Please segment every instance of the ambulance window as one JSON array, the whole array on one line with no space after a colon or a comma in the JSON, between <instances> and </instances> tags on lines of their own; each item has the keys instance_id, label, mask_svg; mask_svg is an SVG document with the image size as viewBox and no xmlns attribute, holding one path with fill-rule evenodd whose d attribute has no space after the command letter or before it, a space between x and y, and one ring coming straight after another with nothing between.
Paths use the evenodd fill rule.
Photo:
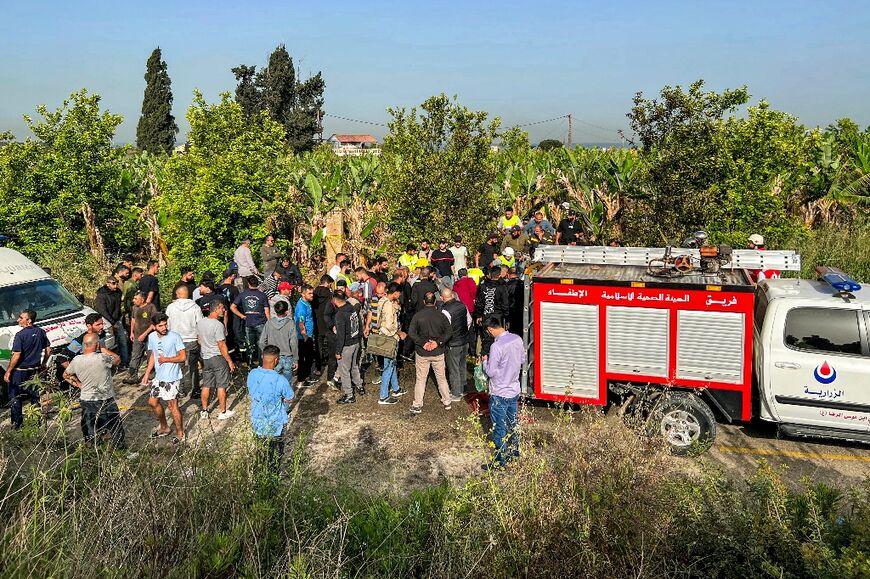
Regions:
<instances>
[{"instance_id":1,"label":"ambulance window","mask_svg":"<svg viewBox=\"0 0 870 579\"><path fill-rule=\"evenodd\" d=\"M790 348L807 351L818 352L826 352L846 354L862 354L861 339L857 310L851 310L824 308L795 308L788 312L785 325L785 344Z\"/></svg>"}]
</instances>

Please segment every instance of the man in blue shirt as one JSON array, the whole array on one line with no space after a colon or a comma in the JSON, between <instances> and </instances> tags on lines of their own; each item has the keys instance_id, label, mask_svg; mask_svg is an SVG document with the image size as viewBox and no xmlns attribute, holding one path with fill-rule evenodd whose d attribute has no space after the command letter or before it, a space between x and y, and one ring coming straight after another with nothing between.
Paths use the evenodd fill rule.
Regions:
<instances>
[{"instance_id":1,"label":"man in blue shirt","mask_svg":"<svg viewBox=\"0 0 870 579\"><path fill-rule=\"evenodd\" d=\"M283 452L283 429L289 420L287 407L295 396L287 379L275 371L280 355L280 349L272 344L263 348L261 366L250 371L247 380L250 402L251 421L254 434L259 439L266 454L266 462L277 475L280 471L280 465Z\"/></svg>"},{"instance_id":2,"label":"man in blue shirt","mask_svg":"<svg viewBox=\"0 0 870 579\"><path fill-rule=\"evenodd\" d=\"M312 305L313 295L313 288L309 285L303 285L301 291L301 297L296 304L294 312L294 318L297 328L299 363L296 388L302 388L310 384L311 372L314 359L314 318Z\"/></svg>"},{"instance_id":3,"label":"man in blue shirt","mask_svg":"<svg viewBox=\"0 0 870 579\"><path fill-rule=\"evenodd\" d=\"M24 386L28 381L35 376L46 363L51 352L50 343L44 330L34 325L36 314L33 310L25 309L20 314L18 318L18 324L22 329L14 336L12 346L12 355L4 377L7 384L10 403L12 427L19 430L23 424L23 402L39 404L39 394L34 389Z\"/></svg>"},{"instance_id":4,"label":"man in blue shirt","mask_svg":"<svg viewBox=\"0 0 870 579\"><path fill-rule=\"evenodd\" d=\"M169 435L170 431L161 401L165 401L172 415L177 435L172 441L177 444L185 441L182 416L177 401L182 374L182 366L186 359L186 352L182 338L179 334L168 329L168 316L161 312L152 319L154 330L148 337L148 349L151 353L146 371L140 383L144 386L149 386L149 377L154 369L154 377L150 384L149 404L152 408L159 422L158 428L152 432L151 438L157 438Z\"/></svg>"}]
</instances>

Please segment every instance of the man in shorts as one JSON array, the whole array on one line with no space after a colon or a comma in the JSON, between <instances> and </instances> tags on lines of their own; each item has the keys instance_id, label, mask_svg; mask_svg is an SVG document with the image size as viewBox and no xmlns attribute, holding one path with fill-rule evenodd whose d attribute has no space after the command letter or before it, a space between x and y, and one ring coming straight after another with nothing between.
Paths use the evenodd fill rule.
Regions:
<instances>
[{"instance_id":1,"label":"man in shorts","mask_svg":"<svg viewBox=\"0 0 870 579\"><path fill-rule=\"evenodd\" d=\"M176 431L173 442L177 444L185 441L182 416L177 400L182 374L182 367L186 359L186 352L181 335L168 330L168 315L159 312L152 320L154 331L148 337L148 349L151 353L146 370L141 382L144 387L150 385L149 403L158 419L160 425L150 434L153 439L169 435L171 431L167 423L164 409L160 401L165 401L172 415ZM153 368L155 377L149 381Z\"/></svg>"},{"instance_id":2,"label":"man in shorts","mask_svg":"<svg viewBox=\"0 0 870 579\"><path fill-rule=\"evenodd\" d=\"M201 379L201 405L200 419L209 419L208 407L211 388L217 388L217 396L220 412L218 416L218 420L226 420L235 413L231 410L227 410L226 399L226 391L231 382L231 373L235 371L235 366L230 356L226 341L226 333L224 324L221 320L226 310L226 303L221 296L212 299L208 317L200 319L197 323L197 333L203 361L203 369Z\"/></svg>"}]
</instances>

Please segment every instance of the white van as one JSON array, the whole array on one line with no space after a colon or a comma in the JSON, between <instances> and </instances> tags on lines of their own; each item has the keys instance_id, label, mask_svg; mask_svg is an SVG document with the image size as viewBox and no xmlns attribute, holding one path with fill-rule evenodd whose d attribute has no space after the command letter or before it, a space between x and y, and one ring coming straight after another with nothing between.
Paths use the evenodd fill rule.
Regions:
<instances>
[{"instance_id":1,"label":"white van","mask_svg":"<svg viewBox=\"0 0 870 579\"><path fill-rule=\"evenodd\" d=\"M53 350L57 351L85 331L85 317L95 311L85 306L59 283L51 277L40 267L18 252L8 248L0 247L0 367L5 372L10 360L13 336L21 329L17 322L20 312L25 309L31 309L37 313L36 325L43 328L46 332Z\"/></svg>"}]
</instances>

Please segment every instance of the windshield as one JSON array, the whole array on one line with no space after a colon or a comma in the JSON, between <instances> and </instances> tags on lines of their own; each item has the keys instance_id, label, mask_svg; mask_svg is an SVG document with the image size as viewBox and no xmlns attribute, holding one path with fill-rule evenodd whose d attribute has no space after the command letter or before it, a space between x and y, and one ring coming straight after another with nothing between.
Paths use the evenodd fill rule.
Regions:
<instances>
[{"instance_id":1,"label":"windshield","mask_svg":"<svg viewBox=\"0 0 870 579\"><path fill-rule=\"evenodd\" d=\"M20 285L4 287L0 288L0 327L8 327L16 324L20 312L25 309L33 309L37 315L37 323L53 318L79 311L82 307L81 303L56 281L52 279L45 279Z\"/></svg>"}]
</instances>

